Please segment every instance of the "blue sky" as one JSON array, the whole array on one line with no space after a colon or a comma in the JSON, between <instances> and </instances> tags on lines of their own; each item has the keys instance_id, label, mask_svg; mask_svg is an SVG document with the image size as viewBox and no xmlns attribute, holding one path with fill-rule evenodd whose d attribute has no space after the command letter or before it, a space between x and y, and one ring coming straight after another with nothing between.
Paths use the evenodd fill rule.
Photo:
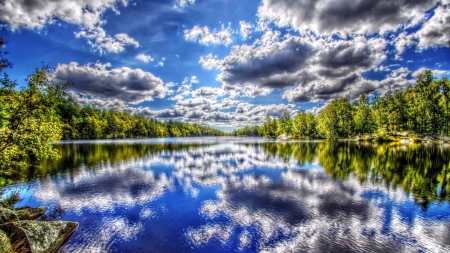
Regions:
<instances>
[{"instance_id":1,"label":"blue sky","mask_svg":"<svg viewBox=\"0 0 450 253\"><path fill-rule=\"evenodd\" d=\"M132 0L41 0L37 1L17 0L4 0L0 9L0 35L9 41L5 49L10 52L8 58L15 66L6 72L21 85L25 85L25 79L34 69L45 64L54 70L51 77L54 82L74 81L67 93L81 104L92 104L100 108L120 110L164 120L177 120L213 126L226 131L248 125L262 124L267 115L276 117L286 112L294 114L298 110L318 111L333 99L343 97L354 100L362 94L384 93L390 89L402 89L414 83L415 77L426 69L431 69L437 78L450 76L450 0L339 0L160 0L156 1Z\"/></svg>"}]
</instances>

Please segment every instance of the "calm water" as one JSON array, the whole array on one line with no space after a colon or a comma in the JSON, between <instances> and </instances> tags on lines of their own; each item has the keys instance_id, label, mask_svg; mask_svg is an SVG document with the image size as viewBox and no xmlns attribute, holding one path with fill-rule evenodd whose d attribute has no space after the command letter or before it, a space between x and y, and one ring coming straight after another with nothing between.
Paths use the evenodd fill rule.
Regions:
<instances>
[{"instance_id":1,"label":"calm water","mask_svg":"<svg viewBox=\"0 0 450 253\"><path fill-rule=\"evenodd\" d=\"M79 228L63 248L65 252L450 252L450 148L438 145L414 145L404 146L319 142L270 142L259 139L185 139L159 139L132 141L85 142L57 144L63 158L56 161L46 161L23 177L21 183L9 188L8 192L19 191L23 199L20 205L43 206L51 207L46 218L79 222Z\"/></svg>"}]
</instances>

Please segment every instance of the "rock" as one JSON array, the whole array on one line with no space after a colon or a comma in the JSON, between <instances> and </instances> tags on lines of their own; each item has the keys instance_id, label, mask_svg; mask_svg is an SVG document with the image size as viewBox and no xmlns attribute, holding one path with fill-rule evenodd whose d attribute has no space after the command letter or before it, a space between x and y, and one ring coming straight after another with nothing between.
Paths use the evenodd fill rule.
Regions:
<instances>
[{"instance_id":1,"label":"rock","mask_svg":"<svg viewBox=\"0 0 450 253\"><path fill-rule=\"evenodd\" d=\"M73 222L55 221L16 221L1 225L0 229L6 233L11 240L11 244L16 247L20 247L21 252L46 253L56 252L71 236L78 226L78 224Z\"/></svg>"},{"instance_id":2,"label":"rock","mask_svg":"<svg viewBox=\"0 0 450 253\"><path fill-rule=\"evenodd\" d=\"M34 221L34 219L41 217L46 212L47 208L38 208L24 207L12 210L7 208L0 207L0 252L24 252L41 253L55 252L69 239L78 226L78 223L59 221Z\"/></svg>"},{"instance_id":3,"label":"rock","mask_svg":"<svg viewBox=\"0 0 450 253\"><path fill-rule=\"evenodd\" d=\"M33 220L38 218L44 215L44 214L47 210L47 208L40 207L40 208L23 207L21 208L15 209L15 214L18 216L19 220Z\"/></svg>"},{"instance_id":4,"label":"rock","mask_svg":"<svg viewBox=\"0 0 450 253\"><path fill-rule=\"evenodd\" d=\"M19 220L19 219L16 213L12 210L6 208L0 207L0 225L10 222Z\"/></svg>"},{"instance_id":5,"label":"rock","mask_svg":"<svg viewBox=\"0 0 450 253\"><path fill-rule=\"evenodd\" d=\"M47 208L38 208L24 207L16 209L10 210L12 209L4 208L0 207L0 225L3 224L10 222L21 220L33 220L38 218L42 216L46 212Z\"/></svg>"},{"instance_id":6,"label":"rock","mask_svg":"<svg viewBox=\"0 0 450 253\"><path fill-rule=\"evenodd\" d=\"M7 235L4 231L0 230L0 252L5 253L15 253L15 252Z\"/></svg>"},{"instance_id":7,"label":"rock","mask_svg":"<svg viewBox=\"0 0 450 253\"><path fill-rule=\"evenodd\" d=\"M278 136L278 139L283 140L288 140L288 136L285 134L281 134L283 135Z\"/></svg>"}]
</instances>

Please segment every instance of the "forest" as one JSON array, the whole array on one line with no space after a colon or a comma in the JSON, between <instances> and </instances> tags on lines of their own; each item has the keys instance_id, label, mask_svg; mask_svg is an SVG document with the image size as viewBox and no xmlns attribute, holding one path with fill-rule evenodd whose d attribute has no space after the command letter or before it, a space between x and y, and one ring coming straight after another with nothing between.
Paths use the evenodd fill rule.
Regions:
<instances>
[{"instance_id":1,"label":"forest","mask_svg":"<svg viewBox=\"0 0 450 253\"><path fill-rule=\"evenodd\" d=\"M204 136L221 136L225 134L221 131L213 128L196 124L192 124L175 121L168 121L164 122L142 116L132 115L126 112L121 112L113 110L107 110L99 109L89 105L84 106L80 106L68 98L59 102L55 107L55 112L61 120L62 140L87 139L106 139L129 138L173 137Z\"/></svg>"},{"instance_id":2,"label":"forest","mask_svg":"<svg viewBox=\"0 0 450 253\"><path fill-rule=\"evenodd\" d=\"M450 114L449 110L450 82L447 78L436 79L431 71L427 70L417 77L417 83L403 91L399 90L389 90L386 94L369 96L364 94L357 100L353 102L344 98L335 99L327 105L316 115L309 112L299 111L293 118L288 112L278 118L272 118L268 117L262 126L250 126L232 132L236 136L263 136L269 138L277 138L284 134L291 138L304 139L314 139L318 138L335 139L366 136L366 139L388 139L389 133L402 132L411 135L417 134L450 135Z\"/></svg>"}]
</instances>

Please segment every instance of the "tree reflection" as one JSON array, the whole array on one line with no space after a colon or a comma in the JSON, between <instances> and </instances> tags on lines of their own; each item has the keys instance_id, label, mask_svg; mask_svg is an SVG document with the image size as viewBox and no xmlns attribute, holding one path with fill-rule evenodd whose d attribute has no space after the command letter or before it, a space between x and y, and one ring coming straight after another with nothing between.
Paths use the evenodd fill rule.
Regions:
<instances>
[{"instance_id":1,"label":"tree reflection","mask_svg":"<svg viewBox=\"0 0 450 253\"><path fill-rule=\"evenodd\" d=\"M38 179L62 177L70 177L72 180L82 168L85 169L95 171L98 164L105 163L116 163L138 158L142 158L147 156L162 155L170 155L177 152L189 150L206 145L179 143L154 143L150 144L136 143L73 143L69 144L56 144L55 147L61 157L60 159L42 159L37 166L33 166L20 174L13 175L12 177L7 179L8 184L23 182L27 182Z\"/></svg>"},{"instance_id":2,"label":"tree reflection","mask_svg":"<svg viewBox=\"0 0 450 253\"><path fill-rule=\"evenodd\" d=\"M265 143L261 144L268 154L281 157L285 160L295 159L300 166L317 158L319 163L330 176L335 179L346 179L350 176L356 176L361 184L369 181L375 184L382 184L386 187L395 189L400 187L408 193L412 194L416 202L423 207L427 207L431 201L450 201L450 187L448 183L450 176L449 170L450 162L450 148L437 145L401 145L343 142L293 143L287 143Z\"/></svg>"},{"instance_id":3,"label":"tree reflection","mask_svg":"<svg viewBox=\"0 0 450 253\"><path fill-rule=\"evenodd\" d=\"M450 148L440 145L422 145L412 144L408 145L347 142L323 142L266 142L247 144L235 144L247 149L262 150L265 154L266 160L259 161L263 163L273 158L278 158L287 163L293 160L301 167L316 162L334 179L340 179L345 180L351 176L357 178L361 184L368 182L379 185L383 185L389 189L401 188L414 197L416 203L426 208L431 201L450 201ZM182 155L189 151L199 150L206 147L206 144L168 143L154 143L150 144L140 143L87 143L82 144L60 144L55 147L61 155L61 160L42 160L39 166L31 168L26 175L20 175L15 181L30 181L36 179L64 177L74 178L81 169L88 170L95 170L102 163L116 163L149 156L167 156ZM231 148L229 155L237 155L237 151Z\"/></svg>"}]
</instances>

